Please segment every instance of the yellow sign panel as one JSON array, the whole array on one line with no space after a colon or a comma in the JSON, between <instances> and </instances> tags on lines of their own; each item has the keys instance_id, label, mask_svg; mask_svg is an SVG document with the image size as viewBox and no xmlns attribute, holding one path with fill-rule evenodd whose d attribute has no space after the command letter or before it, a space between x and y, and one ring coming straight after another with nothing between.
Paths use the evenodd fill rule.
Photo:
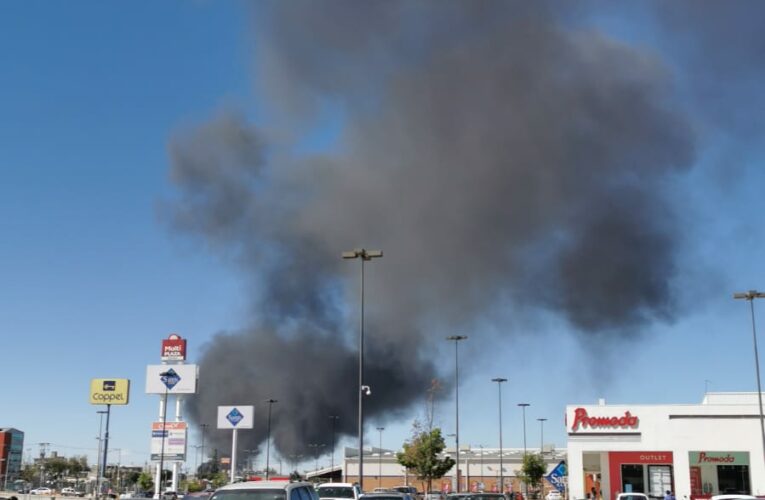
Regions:
<instances>
[{"instance_id":1,"label":"yellow sign panel","mask_svg":"<svg viewBox=\"0 0 765 500\"><path fill-rule=\"evenodd\" d=\"M129 389L130 383L129 379L92 379L90 387L90 403L97 405L109 404L114 405L127 405L129 400Z\"/></svg>"}]
</instances>

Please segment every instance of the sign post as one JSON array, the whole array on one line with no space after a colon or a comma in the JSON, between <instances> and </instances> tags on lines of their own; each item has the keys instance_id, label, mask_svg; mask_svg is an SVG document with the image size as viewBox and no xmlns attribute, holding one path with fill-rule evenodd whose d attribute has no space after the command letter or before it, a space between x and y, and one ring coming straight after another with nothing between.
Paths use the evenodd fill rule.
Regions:
<instances>
[{"instance_id":1,"label":"sign post","mask_svg":"<svg viewBox=\"0 0 765 500\"><path fill-rule=\"evenodd\" d=\"M174 333L162 341L161 357L162 365L147 365L146 380L146 393L160 395L159 420L152 425L152 460L157 462L155 481L155 497L160 497L165 490L163 471L165 460L172 462L172 491L178 491L180 466L186 456L186 439L187 427L181 416L181 396L196 393L198 376L198 366L194 364L185 364L186 356L186 340ZM175 394L175 418L173 422L167 422L167 412L168 398ZM164 449L167 444L168 450Z\"/></svg>"},{"instance_id":2,"label":"sign post","mask_svg":"<svg viewBox=\"0 0 765 500\"><path fill-rule=\"evenodd\" d=\"M230 483L235 482L237 462L237 434L238 429L253 429L253 424L254 406L218 406L217 429L232 429L232 445L230 475Z\"/></svg>"},{"instance_id":3,"label":"sign post","mask_svg":"<svg viewBox=\"0 0 765 500\"><path fill-rule=\"evenodd\" d=\"M108 448L110 419L110 410L112 405L127 405L129 401L129 391L130 383L129 379L92 379L90 387L90 403L95 405L106 404L107 409L106 412L107 418L104 439L102 464L99 464L101 473L106 472ZM101 474L97 474L97 485L100 485L100 480ZM96 497L101 496L100 486L97 490Z\"/></svg>"}]
</instances>

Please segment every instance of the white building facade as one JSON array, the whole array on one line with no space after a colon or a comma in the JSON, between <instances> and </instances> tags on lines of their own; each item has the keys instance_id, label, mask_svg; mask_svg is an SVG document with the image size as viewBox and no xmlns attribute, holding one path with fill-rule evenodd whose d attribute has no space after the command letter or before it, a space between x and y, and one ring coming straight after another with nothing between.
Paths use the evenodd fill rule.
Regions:
<instances>
[{"instance_id":1,"label":"white building facade","mask_svg":"<svg viewBox=\"0 0 765 500\"><path fill-rule=\"evenodd\" d=\"M716 494L733 493L765 495L765 464L757 393L708 393L700 405L606 405L604 401L594 405L568 405L566 411L566 424L568 436L568 482L569 498L580 499L591 497L613 500L618 492L641 492L655 498L662 498L667 490L672 490L679 500L707 499Z\"/></svg>"}]
</instances>

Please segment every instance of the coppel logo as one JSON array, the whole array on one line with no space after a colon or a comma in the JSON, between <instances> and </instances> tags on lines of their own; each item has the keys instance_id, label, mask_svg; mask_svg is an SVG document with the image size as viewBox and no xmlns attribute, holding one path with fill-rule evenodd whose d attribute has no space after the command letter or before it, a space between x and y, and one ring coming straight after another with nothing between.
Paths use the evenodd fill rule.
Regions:
<instances>
[{"instance_id":1,"label":"coppel logo","mask_svg":"<svg viewBox=\"0 0 765 500\"><path fill-rule=\"evenodd\" d=\"M116 390L116 381L111 380L111 381L107 380L103 381L103 385L102 390L105 391L112 391L112 392Z\"/></svg>"}]
</instances>

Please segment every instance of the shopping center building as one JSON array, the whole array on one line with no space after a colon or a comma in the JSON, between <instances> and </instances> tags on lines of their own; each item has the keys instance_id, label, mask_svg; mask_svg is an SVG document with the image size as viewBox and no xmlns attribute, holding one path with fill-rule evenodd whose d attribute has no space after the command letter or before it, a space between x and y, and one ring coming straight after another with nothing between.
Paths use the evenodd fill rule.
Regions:
<instances>
[{"instance_id":1,"label":"shopping center building","mask_svg":"<svg viewBox=\"0 0 765 500\"><path fill-rule=\"evenodd\" d=\"M605 500L613 500L618 492L642 492L656 498L663 498L666 490L672 490L679 500L705 499L717 494L734 493L765 495L765 465L757 393L707 393L700 405L608 405L602 400L596 405L569 405L566 409L568 479L569 498L582 499L594 493Z\"/></svg>"}]
</instances>

